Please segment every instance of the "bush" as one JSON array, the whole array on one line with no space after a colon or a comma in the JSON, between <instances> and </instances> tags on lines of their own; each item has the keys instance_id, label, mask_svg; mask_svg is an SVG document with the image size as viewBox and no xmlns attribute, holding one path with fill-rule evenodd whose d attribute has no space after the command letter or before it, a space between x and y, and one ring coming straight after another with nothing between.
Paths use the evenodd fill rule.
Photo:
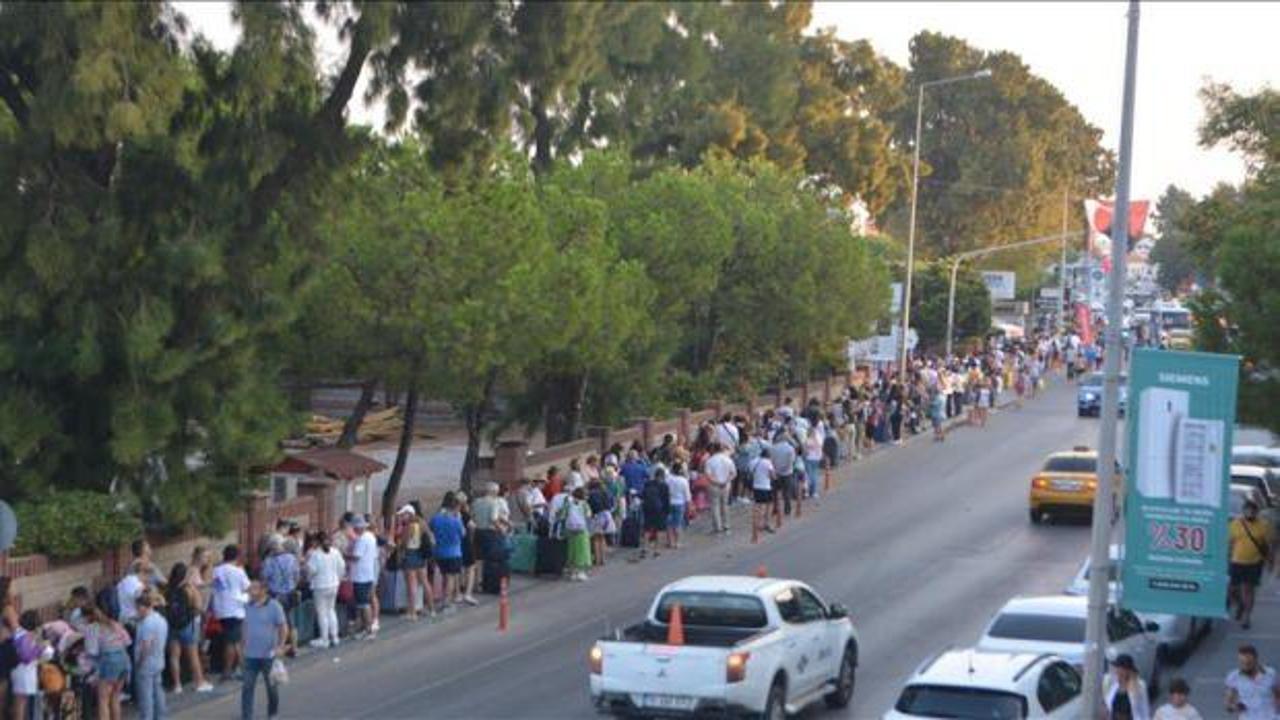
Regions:
<instances>
[{"instance_id":1,"label":"bush","mask_svg":"<svg viewBox=\"0 0 1280 720\"><path fill-rule=\"evenodd\" d=\"M14 550L16 555L41 553L56 559L77 558L123 545L142 535L142 525L133 508L118 497L102 493L79 490L51 491L39 497L18 504L14 509L18 519L18 534Z\"/></svg>"}]
</instances>

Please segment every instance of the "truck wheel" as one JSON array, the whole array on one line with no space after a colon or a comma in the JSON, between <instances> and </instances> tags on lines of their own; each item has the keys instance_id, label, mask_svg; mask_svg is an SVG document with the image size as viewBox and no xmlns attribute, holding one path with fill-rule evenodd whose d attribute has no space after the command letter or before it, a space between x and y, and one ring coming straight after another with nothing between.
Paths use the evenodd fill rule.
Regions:
<instances>
[{"instance_id":1,"label":"truck wheel","mask_svg":"<svg viewBox=\"0 0 1280 720\"><path fill-rule=\"evenodd\" d=\"M764 709L760 716L760 720L786 720L785 698L786 696L785 681L781 676L774 680L767 697Z\"/></svg>"},{"instance_id":2,"label":"truck wheel","mask_svg":"<svg viewBox=\"0 0 1280 720\"><path fill-rule=\"evenodd\" d=\"M856 666L856 657L853 648L846 648L836 680L836 689L824 696L824 702L829 709L840 709L848 706L854 694Z\"/></svg>"},{"instance_id":3,"label":"truck wheel","mask_svg":"<svg viewBox=\"0 0 1280 720\"><path fill-rule=\"evenodd\" d=\"M1042 513L1038 510L1033 508L1029 510L1029 514L1030 522L1034 525L1041 524L1042 520Z\"/></svg>"}]
</instances>

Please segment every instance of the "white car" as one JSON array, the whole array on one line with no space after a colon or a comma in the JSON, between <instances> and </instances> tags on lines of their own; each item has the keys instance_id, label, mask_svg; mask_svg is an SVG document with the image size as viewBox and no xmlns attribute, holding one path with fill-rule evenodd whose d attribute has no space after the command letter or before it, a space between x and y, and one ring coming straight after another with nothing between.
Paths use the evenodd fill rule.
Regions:
<instances>
[{"instance_id":1,"label":"white car","mask_svg":"<svg viewBox=\"0 0 1280 720\"><path fill-rule=\"evenodd\" d=\"M1249 485L1255 487L1263 499L1264 503L1260 509L1264 510L1275 507L1279 503L1269 484L1269 472L1266 468L1252 465L1241 465L1233 463L1230 467L1230 480L1231 484Z\"/></svg>"},{"instance_id":2,"label":"white car","mask_svg":"<svg viewBox=\"0 0 1280 720\"><path fill-rule=\"evenodd\" d=\"M1232 465L1245 465L1265 468L1267 472L1267 479L1272 495L1280 496L1280 448L1252 445L1232 447Z\"/></svg>"},{"instance_id":3,"label":"white car","mask_svg":"<svg viewBox=\"0 0 1280 720\"><path fill-rule=\"evenodd\" d=\"M1010 600L992 619L976 646L980 649L1003 652L1048 653L1059 655L1079 669L1083 669L1087 610L1087 598L1078 596L1058 595L1057 596L1019 597ZM1106 651L1109 661L1121 653L1132 656L1139 671L1146 680L1153 699L1158 695L1161 666L1156 639L1148 633L1149 628L1131 611L1113 607L1108 614Z\"/></svg>"},{"instance_id":4,"label":"white car","mask_svg":"<svg viewBox=\"0 0 1280 720\"><path fill-rule=\"evenodd\" d=\"M844 708L852 698L858 655L858 637L845 609L837 604L826 604L809 586L794 580L733 576L701 576L682 579L661 589L644 620L597 642L590 650L590 694L597 710L624 715L703 716L708 714L782 719L821 699L830 708ZM679 605L684 637L683 644L668 644L674 610Z\"/></svg>"},{"instance_id":5,"label":"white car","mask_svg":"<svg viewBox=\"0 0 1280 720\"><path fill-rule=\"evenodd\" d=\"M909 718L963 718L977 720L1021 720L1025 718L1077 718L1081 716L1081 675L1071 664L1053 654L988 652L974 649L954 650L944 652L921 666L906 684L893 709L884 715L884 720L905 720Z\"/></svg>"},{"instance_id":6,"label":"white car","mask_svg":"<svg viewBox=\"0 0 1280 720\"><path fill-rule=\"evenodd\" d=\"M1211 620L1206 618L1160 613L1137 613L1145 628L1153 624L1159 627L1153 633L1164 660L1184 659L1194 648L1200 639L1211 630ZM1069 595L1087 597L1089 590L1090 557L1086 557L1072 581L1064 591ZM1115 564L1123 560L1123 546L1113 543L1110 550L1112 564L1112 573L1109 584L1109 602L1114 605L1119 599L1119 566Z\"/></svg>"}]
</instances>

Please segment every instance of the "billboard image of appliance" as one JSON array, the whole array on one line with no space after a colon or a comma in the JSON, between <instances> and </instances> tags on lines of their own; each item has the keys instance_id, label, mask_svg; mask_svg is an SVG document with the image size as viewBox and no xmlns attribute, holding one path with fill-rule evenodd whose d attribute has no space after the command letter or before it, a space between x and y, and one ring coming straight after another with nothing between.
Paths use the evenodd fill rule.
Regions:
<instances>
[{"instance_id":1,"label":"billboard image of appliance","mask_svg":"<svg viewBox=\"0 0 1280 720\"><path fill-rule=\"evenodd\" d=\"M1180 504L1199 505L1218 508L1221 495L1224 426L1222 421L1192 418L1189 411L1190 397L1189 392L1159 387L1151 387L1142 391L1140 402L1141 423L1138 434L1136 478L1138 492L1149 498L1171 499Z\"/></svg>"}]
</instances>

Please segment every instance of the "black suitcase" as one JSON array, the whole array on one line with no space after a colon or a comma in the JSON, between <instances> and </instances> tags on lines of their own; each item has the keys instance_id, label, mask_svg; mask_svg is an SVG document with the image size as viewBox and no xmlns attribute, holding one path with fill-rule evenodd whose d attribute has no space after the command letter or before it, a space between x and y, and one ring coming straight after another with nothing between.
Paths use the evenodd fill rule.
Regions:
<instances>
[{"instance_id":1,"label":"black suitcase","mask_svg":"<svg viewBox=\"0 0 1280 720\"><path fill-rule=\"evenodd\" d=\"M625 517L621 526L619 543L622 547L633 548L638 548L641 544L642 529L641 520L638 514L633 513Z\"/></svg>"},{"instance_id":2,"label":"black suitcase","mask_svg":"<svg viewBox=\"0 0 1280 720\"><path fill-rule=\"evenodd\" d=\"M536 574L543 575L558 575L562 574L567 561L567 540L545 537L537 539L537 551Z\"/></svg>"},{"instance_id":3,"label":"black suitcase","mask_svg":"<svg viewBox=\"0 0 1280 720\"><path fill-rule=\"evenodd\" d=\"M501 591L501 582L503 578L509 577L510 571L508 561L504 558L499 559L488 559L484 561L482 567L481 590L483 594L498 595Z\"/></svg>"}]
</instances>

